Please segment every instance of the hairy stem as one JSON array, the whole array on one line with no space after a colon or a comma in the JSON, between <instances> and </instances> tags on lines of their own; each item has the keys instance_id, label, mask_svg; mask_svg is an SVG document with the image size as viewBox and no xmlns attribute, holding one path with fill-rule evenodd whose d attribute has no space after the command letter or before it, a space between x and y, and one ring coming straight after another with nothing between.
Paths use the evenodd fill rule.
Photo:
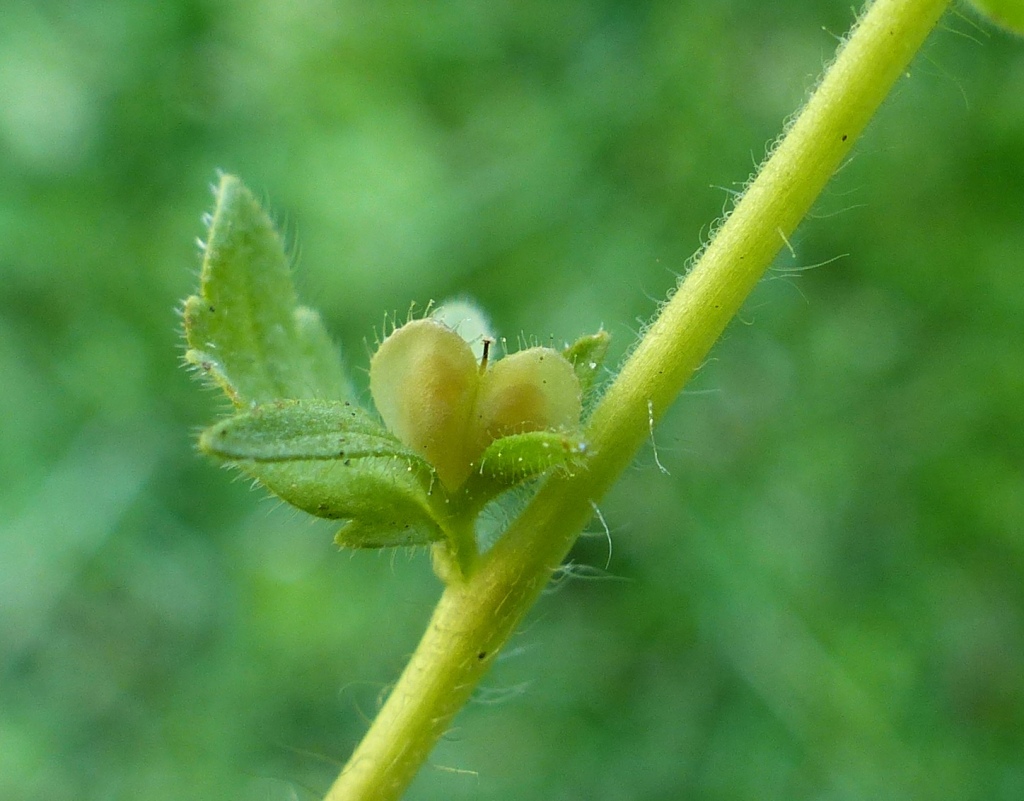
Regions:
<instances>
[{"instance_id":1,"label":"hairy stem","mask_svg":"<svg viewBox=\"0 0 1024 801\"><path fill-rule=\"evenodd\" d=\"M594 512L595 505L629 463L650 433L650 427L673 401L830 178L948 4L948 0L876 0L858 22L802 112L637 347L593 413L587 430L591 457L573 476L553 476L466 580L448 586L413 657L368 732L328 794L327 801L385 801L399 797L470 694L500 648L521 621Z\"/></svg>"}]
</instances>

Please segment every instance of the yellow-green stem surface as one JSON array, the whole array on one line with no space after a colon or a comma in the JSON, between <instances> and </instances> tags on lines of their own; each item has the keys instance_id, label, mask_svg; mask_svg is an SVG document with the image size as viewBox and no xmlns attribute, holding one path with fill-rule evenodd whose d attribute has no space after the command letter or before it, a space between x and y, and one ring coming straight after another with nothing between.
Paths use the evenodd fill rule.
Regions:
<instances>
[{"instance_id":1,"label":"yellow-green stem surface","mask_svg":"<svg viewBox=\"0 0 1024 801\"><path fill-rule=\"evenodd\" d=\"M515 629L594 512L595 505L630 462L648 436L652 425L673 401L830 178L948 4L948 0L876 0L862 17L795 122L632 354L594 412L588 426L589 459L573 476L553 476L466 580L448 585L417 649L365 737L325 798L329 801L387 801L399 798L511 633Z\"/></svg>"}]
</instances>

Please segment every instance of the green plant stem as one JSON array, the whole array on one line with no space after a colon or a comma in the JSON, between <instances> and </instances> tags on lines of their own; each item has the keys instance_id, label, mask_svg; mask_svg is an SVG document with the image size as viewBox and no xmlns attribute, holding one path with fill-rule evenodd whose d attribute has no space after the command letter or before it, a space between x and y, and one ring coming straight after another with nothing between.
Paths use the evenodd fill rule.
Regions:
<instances>
[{"instance_id":1,"label":"green plant stem","mask_svg":"<svg viewBox=\"0 0 1024 801\"><path fill-rule=\"evenodd\" d=\"M593 515L596 504L651 434L652 425L672 402L803 217L945 9L949 0L876 0L859 21L804 109L632 354L594 412L588 426L589 459L573 476L552 476L466 581L449 584L415 653L368 732L326 797L328 801L386 801L399 798L453 718Z\"/></svg>"}]
</instances>

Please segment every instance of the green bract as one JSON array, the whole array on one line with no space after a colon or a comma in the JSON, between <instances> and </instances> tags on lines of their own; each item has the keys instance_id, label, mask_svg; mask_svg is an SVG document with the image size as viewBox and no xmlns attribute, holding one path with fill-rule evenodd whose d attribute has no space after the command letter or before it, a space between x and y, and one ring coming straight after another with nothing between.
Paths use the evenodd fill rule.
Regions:
<instances>
[{"instance_id":1,"label":"green bract","mask_svg":"<svg viewBox=\"0 0 1024 801\"><path fill-rule=\"evenodd\" d=\"M572 366L579 382L582 394L586 396L595 387L603 365L610 342L610 335L602 330L594 334L582 337L574 343L563 350L562 354Z\"/></svg>"},{"instance_id":2,"label":"green bract","mask_svg":"<svg viewBox=\"0 0 1024 801\"><path fill-rule=\"evenodd\" d=\"M370 390L383 423L356 403L340 357L314 311L298 305L283 244L266 213L237 178L225 175L219 182L204 255L199 294L184 302L186 361L226 393L236 412L201 433L200 450L234 466L289 503L317 517L347 521L335 538L340 546L359 547L441 544L440 573L449 577L468 572L477 553L472 524L485 503L508 488L555 468L570 469L587 454L580 423L582 393L592 385L607 347L606 333L585 337L561 353L549 348L531 348L491 363L485 358L492 340L482 315L466 301L438 309L437 318L416 320L398 328L382 344L371 360Z\"/></svg>"}]
</instances>

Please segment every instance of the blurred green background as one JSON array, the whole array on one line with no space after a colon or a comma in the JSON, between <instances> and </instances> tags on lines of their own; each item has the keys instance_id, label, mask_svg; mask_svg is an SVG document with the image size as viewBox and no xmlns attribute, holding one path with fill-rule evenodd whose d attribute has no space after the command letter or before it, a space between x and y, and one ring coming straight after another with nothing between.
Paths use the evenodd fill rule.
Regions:
<instances>
[{"instance_id":1,"label":"blurred green background","mask_svg":"<svg viewBox=\"0 0 1024 801\"><path fill-rule=\"evenodd\" d=\"M295 251L300 295L321 310L362 383L367 349L387 313L463 293L480 300L502 334L566 340L605 325L620 356L815 78L851 19L846 2L339 3L325 0L5 2L0 40L0 799L313 800L326 788L417 640L440 589L424 553L336 553L331 526L283 508L193 453L193 434L225 407L181 370L177 303L195 287L201 222L217 167L239 173L272 207ZM614 553L597 524L571 556L589 569L544 598L408 793L411 799L1024 799L1024 45L961 15L949 15L745 311L655 435L658 456L648 447L603 505Z\"/></svg>"}]
</instances>

